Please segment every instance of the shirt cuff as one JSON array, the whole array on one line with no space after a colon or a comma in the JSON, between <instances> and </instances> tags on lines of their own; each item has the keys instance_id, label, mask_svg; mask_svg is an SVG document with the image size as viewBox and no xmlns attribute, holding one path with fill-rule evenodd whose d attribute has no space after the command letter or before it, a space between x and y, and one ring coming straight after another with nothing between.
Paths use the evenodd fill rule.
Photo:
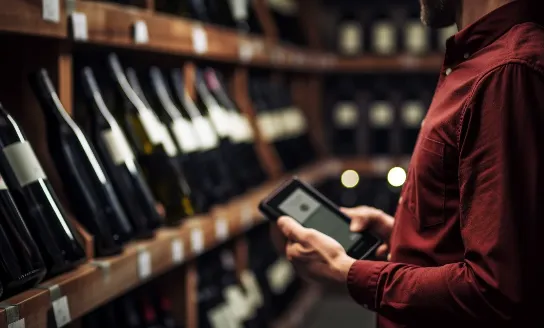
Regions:
<instances>
[{"instance_id":1,"label":"shirt cuff","mask_svg":"<svg viewBox=\"0 0 544 328\"><path fill-rule=\"evenodd\" d=\"M359 260L354 262L348 273L347 282L348 290L352 298L358 303L369 310L376 311L379 305L377 302L377 286L380 274L385 267L390 263L387 262Z\"/></svg>"}]
</instances>

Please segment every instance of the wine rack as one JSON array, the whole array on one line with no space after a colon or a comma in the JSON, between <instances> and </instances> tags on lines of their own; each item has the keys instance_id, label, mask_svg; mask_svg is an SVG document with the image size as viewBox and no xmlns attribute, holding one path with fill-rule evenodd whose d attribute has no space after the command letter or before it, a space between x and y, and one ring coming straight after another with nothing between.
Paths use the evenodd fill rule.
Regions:
<instances>
[{"instance_id":1,"label":"wine rack","mask_svg":"<svg viewBox=\"0 0 544 328\"><path fill-rule=\"evenodd\" d=\"M309 0L298 0L301 7L301 22L310 46L306 48L279 42L277 28L264 0L253 0L265 35L243 34L230 29L153 11L153 0L138 1L139 7L84 0L0 0L0 31L13 48L1 68L21 86L22 76L38 67L46 66L52 74L60 100L68 113L73 114L74 83L72 54L77 50L94 49L107 49L129 53L135 56L163 56L179 63L187 85L194 85L196 62L203 61L220 63L233 68L228 85L233 99L248 118L255 134L255 145L263 168L269 178L268 182L200 216L185 220L179 228L159 228L154 239L130 242L121 255L96 259L93 253L93 237L78 225L78 230L84 239L88 262L71 271L44 282L39 286L0 302L0 328L24 320L24 327L45 327L51 320L52 311L67 310L57 301L66 299L70 322L78 327L78 319L100 306L159 276L169 288L177 308L173 315L188 328L198 328L196 264L199 255L228 241L234 241L237 272L242 272L247 266L247 244L243 237L248 230L265 222L257 210L258 203L278 182L294 173L309 183L317 183L339 175L344 169L353 169L365 174L384 176L389 168L396 166L406 167L408 162L406 158L363 158L335 159L330 157L321 120L321 100L316 96L323 92L323 75L329 73L402 72L436 72L442 61L440 54L418 56L402 55L383 57L365 55L347 58L321 50L312 15L317 10ZM319 156L317 162L298 171L286 173L273 147L261 136L248 90L249 72L253 68L265 69L278 74L290 74L290 89L294 103L301 108L307 118L311 137ZM39 127L28 135L55 189L59 190L60 180L48 156L43 134L43 118L28 89L24 86L19 93L1 101L10 104L9 108L22 108L13 116L24 121L26 127ZM309 286L294 305L306 308L319 292ZM289 314L275 323L278 327L295 326ZM25 61L20 71L8 62ZM36 56L35 50L40 48L40 56Z\"/></svg>"}]
</instances>

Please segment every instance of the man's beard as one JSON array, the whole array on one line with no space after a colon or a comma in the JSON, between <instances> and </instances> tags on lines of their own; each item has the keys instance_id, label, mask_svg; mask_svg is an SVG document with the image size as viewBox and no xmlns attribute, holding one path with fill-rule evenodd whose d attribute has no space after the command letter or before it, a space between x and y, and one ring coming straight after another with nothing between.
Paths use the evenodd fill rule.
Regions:
<instances>
[{"instance_id":1,"label":"man's beard","mask_svg":"<svg viewBox=\"0 0 544 328\"><path fill-rule=\"evenodd\" d=\"M456 13L460 0L420 0L421 8L421 19L424 24L430 27L435 28L440 28L444 27L449 26L455 23L456 19Z\"/></svg>"}]
</instances>

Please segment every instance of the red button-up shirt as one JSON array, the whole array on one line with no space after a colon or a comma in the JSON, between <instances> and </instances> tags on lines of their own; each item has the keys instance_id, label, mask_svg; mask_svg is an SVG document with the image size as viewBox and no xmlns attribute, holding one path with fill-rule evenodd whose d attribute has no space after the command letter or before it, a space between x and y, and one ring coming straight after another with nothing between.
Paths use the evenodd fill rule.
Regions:
<instances>
[{"instance_id":1,"label":"red button-up shirt","mask_svg":"<svg viewBox=\"0 0 544 328\"><path fill-rule=\"evenodd\" d=\"M543 249L536 240L540 233L544 239L544 193L540 192L544 185L544 27L544 9L524 1L515 1L497 9L461 31L448 41L446 55L435 95L421 130L412 158L406 183L402 191L391 240L391 262L358 261L351 267L348 277L348 289L357 302L379 314L378 325L382 327L544 327L544 321L528 321L542 316L544 293Z\"/></svg>"}]
</instances>

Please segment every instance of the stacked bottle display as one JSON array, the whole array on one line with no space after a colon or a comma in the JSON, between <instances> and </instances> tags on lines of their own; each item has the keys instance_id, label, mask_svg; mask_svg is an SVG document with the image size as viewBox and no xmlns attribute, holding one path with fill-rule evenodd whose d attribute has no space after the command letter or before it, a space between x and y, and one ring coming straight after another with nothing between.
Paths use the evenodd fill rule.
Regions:
<instances>
[{"instance_id":1,"label":"stacked bottle display","mask_svg":"<svg viewBox=\"0 0 544 328\"><path fill-rule=\"evenodd\" d=\"M327 109L323 119L328 127L328 138L331 148L336 155L345 156L367 155L380 157L395 156L410 156L417 141L418 134L431 101L431 97L437 78L433 75L404 75L392 74L378 76L372 75L330 78L327 84L329 90L324 97L324 102Z\"/></svg>"},{"instance_id":2,"label":"stacked bottle display","mask_svg":"<svg viewBox=\"0 0 544 328\"><path fill-rule=\"evenodd\" d=\"M336 33L330 33L328 42L330 50L334 50L340 54L347 56L359 57L363 55L392 56L403 54L414 56L422 56L434 53L439 53L445 51L446 40L457 32L455 25L434 31L424 26L420 19L420 8L417 2L409 3L398 1L394 3L374 1L370 1L356 5L355 7L353 3L343 6L336 3L325 7L327 11L335 13L336 21Z\"/></svg>"}]
</instances>

